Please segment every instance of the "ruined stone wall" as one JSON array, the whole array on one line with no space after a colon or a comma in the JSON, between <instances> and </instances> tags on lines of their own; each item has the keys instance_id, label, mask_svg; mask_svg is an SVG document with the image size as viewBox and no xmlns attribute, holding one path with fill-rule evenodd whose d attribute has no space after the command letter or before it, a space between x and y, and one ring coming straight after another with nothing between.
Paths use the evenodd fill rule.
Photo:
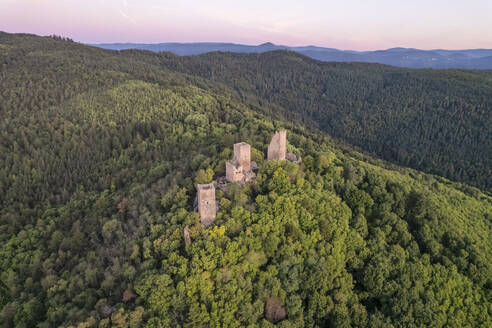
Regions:
<instances>
[{"instance_id":1,"label":"ruined stone wall","mask_svg":"<svg viewBox=\"0 0 492 328\"><path fill-rule=\"evenodd\" d=\"M211 224L215 220L216 214L216 207L215 188L212 182L209 184L197 184L198 197L197 195L198 201L198 210L202 224L206 227Z\"/></svg>"},{"instance_id":2,"label":"ruined stone wall","mask_svg":"<svg viewBox=\"0 0 492 328\"><path fill-rule=\"evenodd\" d=\"M234 162L226 162L226 177L227 181L232 182L238 182L242 180L244 176L242 168L237 166Z\"/></svg>"},{"instance_id":3,"label":"ruined stone wall","mask_svg":"<svg viewBox=\"0 0 492 328\"><path fill-rule=\"evenodd\" d=\"M190 244L191 242L190 229L188 225L186 225L183 231L184 240L186 244Z\"/></svg>"},{"instance_id":4,"label":"ruined stone wall","mask_svg":"<svg viewBox=\"0 0 492 328\"><path fill-rule=\"evenodd\" d=\"M285 160L286 158L286 146L287 142L286 137L286 131L279 131L273 136L269 145L268 150L267 159L270 160Z\"/></svg>"}]
</instances>

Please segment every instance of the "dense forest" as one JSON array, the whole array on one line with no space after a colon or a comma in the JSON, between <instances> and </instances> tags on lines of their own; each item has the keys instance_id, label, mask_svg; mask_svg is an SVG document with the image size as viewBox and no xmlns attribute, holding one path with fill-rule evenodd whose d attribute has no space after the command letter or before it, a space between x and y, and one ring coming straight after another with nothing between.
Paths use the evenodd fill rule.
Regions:
<instances>
[{"instance_id":1,"label":"dense forest","mask_svg":"<svg viewBox=\"0 0 492 328\"><path fill-rule=\"evenodd\" d=\"M492 198L475 187L395 165L360 152L341 142L336 132L310 124L324 115L324 109L313 103L309 114L276 102L273 94L259 97L247 86L240 88L242 73L232 83L190 71L212 67L198 56L196 66L182 58L138 51L113 52L84 46L65 39L0 33L0 324L5 327L481 327L492 326ZM216 191L221 208L213 225L205 229L193 209L197 183L207 183L225 174L225 162L232 158L232 144L247 141L260 168L254 182L243 186L232 184L226 192ZM288 130L288 150L302 156L302 164L264 160L270 138L277 129ZM481 107L461 116L463 125L480 116L486 132L491 130L489 98L484 93ZM453 74L469 74L476 84L467 86L478 95L488 87L487 73L449 71ZM489 149L482 148L482 161L473 174L483 173L482 181L490 183ZM345 74L357 76L364 70L392 70L381 65L344 65ZM441 162L435 162L432 171L445 162L445 149L439 145ZM374 140L381 138L376 127L390 122L374 120ZM182 231L188 224L192 242L186 245ZM344 140L362 137L346 127ZM270 56L307 59L287 53L274 53ZM412 71L396 70L394 74L413 75ZM422 134L422 144L433 140ZM445 115L434 124L448 122ZM467 124L460 133L471 133ZM457 157L462 144L454 145ZM308 92L305 99L290 101L309 102Z\"/></svg>"},{"instance_id":2,"label":"dense forest","mask_svg":"<svg viewBox=\"0 0 492 328\"><path fill-rule=\"evenodd\" d=\"M269 102L299 116L305 123L316 126L334 137L349 143L389 161L474 185L489 191L492 185L492 71L448 70L412 70L374 64L352 63L328 63L316 61L293 52L277 51L261 54L212 53L199 56L181 57L163 53L162 65L173 70L200 76L226 84L235 90L244 101L252 100Z\"/></svg>"}]
</instances>

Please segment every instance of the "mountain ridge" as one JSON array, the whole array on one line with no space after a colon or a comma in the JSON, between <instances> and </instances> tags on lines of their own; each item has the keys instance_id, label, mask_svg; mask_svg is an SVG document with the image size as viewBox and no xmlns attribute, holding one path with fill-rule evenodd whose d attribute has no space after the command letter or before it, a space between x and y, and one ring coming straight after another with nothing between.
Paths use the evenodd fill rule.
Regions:
<instances>
[{"instance_id":1,"label":"mountain ridge","mask_svg":"<svg viewBox=\"0 0 492 328\"><path fill-rule=\"evenodd\" d=\"M114 50L138 49L159 52L171 52L180 56L195 55L218 51L246 53L261 53L276 50L288 50L295 51L317 60L326 61L351 62L365 62L386 64L393 66L411 68L453 68L476 69L492 69L492 49L469 49L455 50L439 49L423 50L414 48L396 47L381 50L367 51L345 50L311 45L305 46L293 46L277 45L271 42L267 42L257 45L247 45L236 43L210 42L191 42L187 43L175 42L163 43L97 43L88 45Z\"/></svg>"}]
</instances>

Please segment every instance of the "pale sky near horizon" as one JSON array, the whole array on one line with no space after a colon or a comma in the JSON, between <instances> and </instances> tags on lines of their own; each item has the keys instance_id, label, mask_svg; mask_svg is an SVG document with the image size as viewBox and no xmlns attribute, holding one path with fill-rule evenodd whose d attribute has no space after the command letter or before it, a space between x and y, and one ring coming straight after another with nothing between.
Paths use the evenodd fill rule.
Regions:
<instances>
[{"instance_id":1,"label":"pale sky near horizon","mask_svg":"<svg viewBox=\"0 0 492 328\"><path fill-rule=\"evenodd\" d=\"M492 0L340 0L336 1L328 0L255 0L241 1L209 0L205 1L187 0L0 0L0 31L46 35L55 34L70 37L76 41L88 43L111 42L231 42L249 44L259 44L265 42L294 46L313 45L343 49L364 50L384 49L398 46L425 49L449 49L492 48Z\"/></svg>"}]
</instances>

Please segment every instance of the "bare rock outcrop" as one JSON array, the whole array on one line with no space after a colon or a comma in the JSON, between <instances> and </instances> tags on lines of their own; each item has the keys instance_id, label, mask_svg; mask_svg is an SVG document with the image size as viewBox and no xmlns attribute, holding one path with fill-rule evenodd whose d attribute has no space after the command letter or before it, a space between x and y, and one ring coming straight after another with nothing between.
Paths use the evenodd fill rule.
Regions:
<instances>
[{"instance_id":1,"label":"bare rock outcrop","mask_svg":"<svg viewBox=\"0 0 492 328\"><path fill-rule=\"evenodd\" d=\"M285 319L287 314L285 309L282 305L279 299L275 297L271 297L266 300L265 311L265 316L269 321L273 323L277 323Z\"/></svg>"},{"instance_id":2,"label":"bare rock outcrop","mask_svg":"<svg viewBox=\"0 0 492 328\"><path fill-rule=\"evenodd\" d=\"M299 164L303 161L302 160L300 156L298 158L294 153L290 153L290 152L286 154L286 160L293 162L297 164Z\"/></svg>"}]
</instances>

